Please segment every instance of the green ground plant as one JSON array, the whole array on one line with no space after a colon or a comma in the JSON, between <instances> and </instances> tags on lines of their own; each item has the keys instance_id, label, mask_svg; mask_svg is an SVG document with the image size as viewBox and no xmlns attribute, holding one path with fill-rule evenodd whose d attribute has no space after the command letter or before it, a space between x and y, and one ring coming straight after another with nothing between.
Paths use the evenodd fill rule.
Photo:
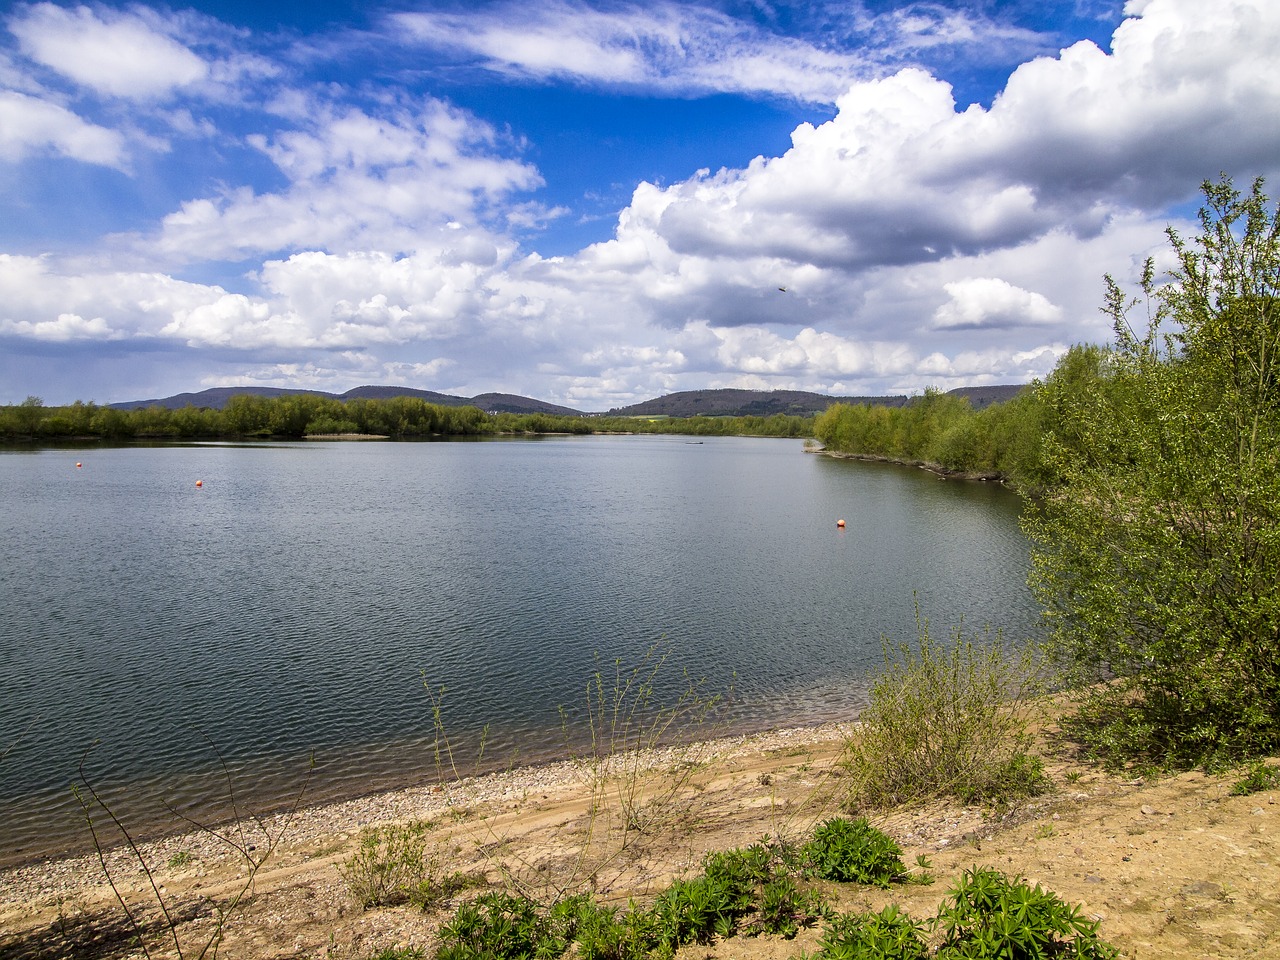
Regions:
<instances>
[{"instance_id":1,"label":"green ground plant","mask_svg":"<svg viewBox=\"0 0 1280 960\"><path fill-rule=\"evenodd\" d=\"M492 892L460 906L442 928L439 960L506 960L561 957L573 943L581 960L640 960L647 957L671 957L678 949L692 943L704 944L743 933L749 935L772 934L789 938L828 915L823 896L796 883L772 849L759 843L751 847L708 854L698 875L674 881L645 908L632 904L625 910L599 905L590 894L578 894L555 901L545 907L532 898Z\"/></svg>"},{"instance_id":2,"label":"green ground plant","mask_svg":"<svg viewBox=\"0 0 1280 960\"><path fill-rule=\"evenodd\" d=\"M1234 783L1231 792L1232 796L1244 796L1272 789L1280 788L1280 768L1269 766L1264 760L1259 760L1249 766L1244 777Z\"/></svg>"},{"instance_id":3,"label":"green ground plant","mask_svg":"<svg viewBox=\"0 0 1280 960\"><path fill-rule=\"evenodd\" d=\"M822 932L818 957L822 960L924 960L928 955L925 924L913 920L893 904L876 913L839 915L830 920Z\"/></svg>"},{"instance_id":4,"label":"green ground plant","mask_svg":"<svg viewBox=\"0 0 1280 960\"><path fill-rule=\"evenodd\" d=\"M801 849L803 860L814 874L820 878L845 883L849 882L871 885L887 889L892 883L907 880L908 872L901 858L901 849L897 843L863 818L852 820L837 817L828 820L816 827L811 840Z\"/></svg>"},{"instance_id":5,"label":"green ground plant","mask_svg":"<svg viewBox=\"0 0 1280 960\"><path fill-rule=\"evenodd\" d=\"M503 892L491 892L458 907L453 916L440 928L442 945L437 954L438 960L486 960L492 958L530 958L553 960L564 953L573 937L581 904L576 898L555 905L549 910L541 909L535 901Z\"/></svg>"},{"instance_id":6,"label":"green ground plant","mask_svg":"<svg viewBox=\"0 0 1280 960\"><path fill-rule=\"evenodd\" d=\"M1066 956L1087 960L1113 960L1119 953L1097 935L1098 924L1084 917L1081 908L1064 903L1057 895L990 869L976 868L966 871L940 909L935 922L943 938L935 956L949 960L1019 960Z\"/></svg>"},{"instance_id":7,"label":"green ground plant","mask_svg":"<svg viewBox=\"0 0 1280 960\"><path fill-rule=\"evenodd\" d=\"M763 844L706 855L699 874L672 882L647 908L633 902L625 909L599 904L591 894L579 894L544 905L529 898L494 891L459 906L443 926L437 960L552 960L568 954L583 960L668 960L689 944L705 945L740 934L793 937L800 928L822 924L819 960L927 960L1035 960L1039 958L1072 957L1082 960L1114 960L1117 951L1098 937L1097 924L1052 893L987 868L967 871L928 921L914 920L894 904L876 913L836 914L821 893L804 887L804 865L815 853L845 851L855 834L880 854L870 858L879 868L869 871L845 869L845 857L836 857L835 882L886 883L903 877L893 841L861 825L832 821L818 827L805 847L806 857L788 857L780 847Z\"/></svg>"},{"instance_id":8,"label":"green ground plant","mask_svg":"<svg viewBox=\"0 0 1280 960\"><path fill-rule=\"evenodd\" d=\"M957 629L947 644L932 638L927 620L918 620L917 644L885 645L885 667L872 681L869 703L849 741L845 765L851 780L850 806L876 808L926 801L938 797L953 797L967 803L1007 805L1045 790L1049 784L1040 759L1032 754L1029 729L1037 686L1034 662L1030 653L1008 647L998 633L987 631L972 639Z\"/></svg>"}]
</instances>

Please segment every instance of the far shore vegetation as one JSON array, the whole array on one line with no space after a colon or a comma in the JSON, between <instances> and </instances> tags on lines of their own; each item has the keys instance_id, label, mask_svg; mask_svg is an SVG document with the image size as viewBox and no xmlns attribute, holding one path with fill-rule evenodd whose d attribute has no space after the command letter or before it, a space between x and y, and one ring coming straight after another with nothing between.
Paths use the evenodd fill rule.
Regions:
<instances>
[{"instance_id":1,"label":"far shore vegetation","mask_svg":"<svg viewBox=\"0 0 1280 960\"><path fill-rule=\"evenodd\" d=\"M609 433L662 433L703 436L750 436L796 438L812 436L814 418L793 415L661 417L573 416L543 413L490 413L473 406L445 406L409 396L343 400L311 394L266 397L241 393L230 398L223 409L189 406L173 409L158 405L125 409L80 401L64 406L46 406L34 395L18 405L0 406L0 443L59 443L107 441L296 440L309 437L362 436L402 440L460 437L521 436Z\"/></svg>"}]
</instances>

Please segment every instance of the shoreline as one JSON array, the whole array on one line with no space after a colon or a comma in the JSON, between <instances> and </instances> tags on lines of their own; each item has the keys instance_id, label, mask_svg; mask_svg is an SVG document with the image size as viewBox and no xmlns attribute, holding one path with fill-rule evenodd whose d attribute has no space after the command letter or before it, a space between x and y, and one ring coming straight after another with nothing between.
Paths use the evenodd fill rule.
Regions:
<instances>
[{"instance_id":1,"label":"shoreline","mask_svg":"<svg viewBox=\"0 0 1280 960\"><path fill-rule=\"evenodd\" d=\"M918 469L935 474L942 479L949 479L980 482L991 482L1007 485L1006 476L996 471L966 471L954 470L937 463L919 460L908 460L876 454L861 454L830 450L824 447L811 447L806 446L804 452L837 459L853 460L871 463L881 463Z\"/></svg>"},{"instance_id":2,"label":"shoreline","mask_svg":"<svg viewBox=\"0 0 1280 960\"><path fill-rule=\"evenodd\" d=\"M509 801L535 793L568 793L587 784L591 769L584 759L541 760L473 775L464 774L446 782L398 787L345 798L302 802L295 808L275 808L261 815L211 823L206 826L137 839L137 850L152 868L184 855L210 865L235 862L241 857L219 835L242 836L247 842L274 837L290 846L308 846L328 840L349 841L367 827L434 818L463 806ZM789 747L817 746L844 739L852 722L827 720L751 732L729 733L681 745L658 747L624 755L641 757L639 769L654 769L689 746L710 753L718 762ZM104 884L100 854L92 848L82 853L40 854L0 868L0 887L4 898L66 897ZM114 871L137 863L122 837L100 851Z\"/></svg>"},{"instance_id":3,"label":"shoreline","mask_svg":"<svg viewBox=\"0 0 1280 960\"><path fill-rule=\"evenodd\" d=\"M189 834L140 845L150 873L123 849L103 856L117 886L108 886L95 856L0 871L0 954L20 960L76 955L74 947L125 944L118 893L157 936L168 936L157 902L172 911L173 937L196 949L229 903L223 951L227 956L319 960L371 960L389 950L432 957L450 913L481 891L520 891L537 899L585 889L605 907L649 902L674 881L692 875L710 852L746 847L763 838L801 842L820 821L845 811L840 762L850 725L839 721L698 741L696 756L679 746L644 752L642 778L669 779L687 767L698 771L696 780L684 780L676 818L636 836L640 846L615 861L606 822L623 811L616 793L605 797L587 764L562 761L312 807L298 813L280 845L255 875L215 837ZM888 890L851 884L820 884L837 912L867 914L892 906L915 920L928 920L969 870L988 867L1046 889L1078 909L1124 957L1159 956L1174 960L1247 960L1280 950L1280 788L1242 796L1231 789L1237 773L1191 772L1153 779L1108 773L1051 748L1044 755L1055 789L1006 811L935 801L875 810L870 820L901 846L904 864L924 856L936 884L894 884ZM425 907L410 902L362 908L343 876L365 828L417 821L427 826L430 868L467 878L464 890ZM790 941L771 936L714 939L696 950L705 960L776 960L817 955L823 931L813 926ZM637 754L620 754L621 776L606 789L629 782ZM242 842L261 844L259 825L249 821ZM262 821L269 832L284 821L277 817Z\"/></svg>"},{"instance_id":4,"label":"shoreline","mask_svg":"<svg viewBox=\"0 0 1280 960\"><path fill-rule=\"evenodd\" d=\"M393 769L384 763L373 770L372 783L353 787L351 774L334 781L318 773L313 781L302 759L298 775L287 782L278 773L255 799L241 786L236 789L237 805L243 813L238 819L272 821L291 809L309 811L365 801L371 798L434 790L442 784L486 782L488 778L575 763L570 751L588 749L586 741L569 744L560 737L526 753L513 746L501 758L492 748L481 758L473 757L465 745L449 744L460 751L452 762L445 756L443 743L439 762L431 761L432 741L419 741L416 756ZM130 797L129 786L106 797L139 843L159 843L194 833L174 808L187 811L197 823L220 829L238 820L230 814L226 782L215 767L198 773L208 781L208 791L193 794L187 786L178 794L160 790L160 781L148 781L141 798ZM745 716L709 720L692 737L699 743L737 742L741 738L855 723L860 704L826 702L758 717ZM0 879L10 870L92 857L94 849L83 815L78 811L43 830L43 842L22 835L19 844L0 848ZM307 783L300 805L298 785ZM126 810L125 804L133 798L134 809Z\"/></svg>"}]
</instances>

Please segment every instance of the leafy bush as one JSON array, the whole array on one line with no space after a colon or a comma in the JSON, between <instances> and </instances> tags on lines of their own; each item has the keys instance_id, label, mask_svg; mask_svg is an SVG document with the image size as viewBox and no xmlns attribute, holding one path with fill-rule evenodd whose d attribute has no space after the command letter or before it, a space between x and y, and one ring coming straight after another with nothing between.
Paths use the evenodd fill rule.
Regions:
<instances>
[{"instance_id":1,"label":"leafy bush","mask_svg":"<svg viewBox=\"0 0 1280 960\"><path fill-rule=\"evenodd\" d=\"M579 911L576 933L579 960L643 960L657 944L658 936L654 914L649 911L632 909L621 914L616 910L587 901Z\"/></svg>"},{"instance_id":2,"label":"leafy bush","mask_svg":"<svg viewBox=\"0 0 1280 960\"><path fill-rule=\"evenodd\" d=\"M459 906L442 928L436 960L555 960L568 953L580 960L670 960L682 946L730 937L739 932L793 937L800 928L825 919L818 960L927 960L1024 960L1069 956L1085 960L1114 960L1118 953L1097 936L1097 925L1053 894L988 869L968 871L930 922L916 922L894 905L874 914L834 915L817 892L803 890L777 858L775 849L760 844L707 856L700 875L671 884L648 909L601 906L587 893L565 898L545 908L532 899L495 891ZM814 864L827 854L837 864L832 879L888 884L893 863L903 873L893 842L864 823L836 819L821 826L805 849ZM927 931L942 940L935 953L929 952ZM856 869L845 869L844 860L860 860L867 861ZM743 927L740 922L754 911L757 916ZM384 960L400 960L401 954L390 952ZM862 851L859 856L837 856L850 850Z\"/></svg>"},{"instance_id":3,"label":"leafy bush","mask_svg":"<svg viewBox=\"0 0 1280 960\"><path fill-rule=\"evenodd\" d=\"M1280 768L1269 767L1265 762L1260 760L1249 766L1246 776L1234 784L1231 791L1231 795L1242 796L1280 787Z\"/></svg>"},{"instance_id":4,"label":"leafy bush","mask_svg":"<svg viewBox=\"0 0 1280 960\"><path fill-rule=\"evenodd\" d=\"M890 905L878 913L841 915L832 919L825 928L821 937L818 957L822 960L925 960L929 953L923 936L924 926L912 920L895 905Z\"/></svg>"},{"instance_id":5,"label":"leafy bush","mask_svg":"<svg viewBox=\"0 0 1280 960\"><path fill-rule=\"evenodd\" d=\"M1029 753L1028 697L1034 690L1034 669L1029 655L1008 650L998 634L971 639L956 631L949 646L932 639L927 621L920 620L917 645L900 644L895 650L885 645L885 668L872 682L870 705L861 713L859 729L851 739L846 764L852 779L851 800L857 804L878 808L950 795L967 803L980 802L1003 805L1043 791L1049 785L1040 760Z\"/></svg>"},{"instance_id":6,"label":"leafy bush","mask_svg":"<svg viewBox=\"0 0 1280 960\"><path fill-rule=\"evenodd\" d=\"M714 935L725 939L735 932L738 920L750 910L753 904L753 889L726 875L712 876L704 875L688 880L675 882L659 896L653 907L660 945L673 950L689 942L708 943Z\"/></svg>"},{"instance_id":7,"label":"leafy bush","mask_svg":"<svg viewBox=\"0 0 1280 960\"><path fill-rule=\"evenodd\" d=\"M1054 894L1020 880L1013 881L996 870L979 868L966 871L940 910L936 922L943 932L943 942L937 953L937 957L970 960L1028 960L1046 957L1069 956L1085 960L1107 960L1118 957L1118 951L1097 936L1097 923L1084 918L1079 907L1066 904Z\"/></svg>"},{"instance_id":8,"label":"leafy bush","mask_svg":"<svg viewBox=\"0 0 1280 960\"><path fill-rule=\"evenodd\" d=\"M870 825L864 817L854 821L841 818L833 818L820 825L802 851L813 872L824 879L840 882L854 882L886 888L895 880L905 879L907 872L901 858L901 848L887 835Z\"/></svg>"},{"instance_id":9,"label":"leafy bush","mask_svg":"<svg viewBox=\"0 0 1280 960\"><path fill-rule=\"evenodd\" d=\"M436 960L523 960L527 958L553 960L564 953L572 937L580 904L576 899L570 904L550 913L544 912L532 900L495 891L458 907L453 917L441 927L441 945Z\"/></svg>"},{"instance_id":10,"label":"leafy bush","mask_svg":"<svg viewBox=\"0 0 1280 960\"><path fill-rule=\"evenodd\" d=\"M815 891L801 890L790 877L779 875L767 881L761 890L758 908L760 914L748 932L779 935L787 939L795 938L801 927L809 927L827 914L827 908L821 895Z\"/></svg>"},{"instance_id":11,"label":"leafy bush","mask_svg":"<svg viewBox=\"0 0 1280 960\"><path fill-rule=\"evenodd\" d=\"M1029 512L1024 525L1033 542L1033 585L1054 629L1051 640L1072 680L1094 689L1073 731L1097 757L1115 766L1217 767L1268 755L1280 746L1280 586L1275 575L1280 556L1280 213L1256 180L1246 195L1227 179L1204 183L1199 235L1186 238L1168 229L1173 267L1167 278L1157 276L1154 260L1147 260L1134 298L1109 277L1103 310L1112 320L1116 341L1083 389L1065 392L1071 411L1045 439L1059 484Z\"/></svg>"}]
</instances>

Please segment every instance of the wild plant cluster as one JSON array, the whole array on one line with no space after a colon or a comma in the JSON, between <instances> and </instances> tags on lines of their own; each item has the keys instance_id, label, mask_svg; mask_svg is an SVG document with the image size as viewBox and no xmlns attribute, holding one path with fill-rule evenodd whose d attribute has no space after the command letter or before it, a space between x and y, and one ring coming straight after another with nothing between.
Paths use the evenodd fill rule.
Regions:
<instances>
[{"instance_id":1,"label":"wild plant cluster","mask_svg":"<svg viewBox=\"0 0 1280 960\"><path fill-rule=\"evenodd\" d=\"M603 905L584 892L546 903L496 890L459 904L442 926L435 960L557 960L571 951L583 960L668 960L683 946L742 936L771 935L791 939L802 929L822 924L818 960L859 960L870 957L896 960L1075 957L1085 960L1109 960L1118 954L1097 935L1097 925L1054 895L993 870L975 869L964 874L932 919L917 922L893 905L877 913L839 913L830 906L830 883L869 883L883 887L902 882L932 883L928 872L910 873L903 864L893 840L865 821L836 818L823 823L805 844L765 843L705 856L699 874L673 883L645 907L634 902L624 909ZM426 955L422 948L406 947L377 955L373 960L405 960Z\"/></svg>"}]
</instances>

